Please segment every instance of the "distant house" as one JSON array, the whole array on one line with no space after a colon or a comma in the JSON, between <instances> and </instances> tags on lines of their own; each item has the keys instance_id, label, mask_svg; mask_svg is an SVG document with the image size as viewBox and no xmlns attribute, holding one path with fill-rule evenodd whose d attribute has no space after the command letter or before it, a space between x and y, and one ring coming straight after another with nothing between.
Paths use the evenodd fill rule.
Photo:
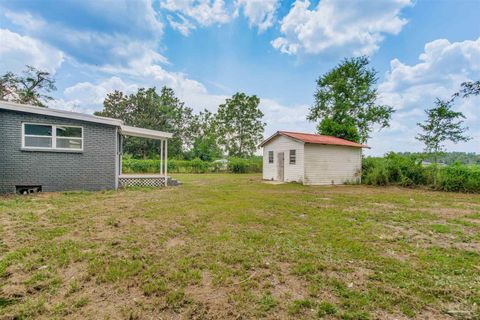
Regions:
<instances>
[{"instance_id":1,"label":"distant house","mask_svg":"<svg viewBox=\"0 0 480 320\"><path fill-rule=\"evenodd\" d=\"M133 127L124 125L121 120L53 109L0 101L0 193L26 193L37 191L87 190L116 189L119 187L135 185L158 186L165 185L167 181L167 140L172 137L171 133ZM161 165L159 167L159 175L128 176L122 174L122 146L123 136L134 136L143 138L160 140Z\"/></svg>"},{"instance_id":2,"label":"distant house","mask_svg":"<svg viewBox=\"0 0 480 320\"><path fill-rule=\"evenodd\" d=\"M260 144L263 149L263 179L268 180L291 182L298 182L308 185L324 185L360 182L361 177L362 149L369 146L330 136L293 132L279 131Z\"/></svg>"},{"instance_id":3,"label":"distant house","mask_svg":"<svg viewBox=\"0 0 480 320\"><path fill-rule=\"evenodd\" d=\"M426 167L433 165L434 163L430 161L425 160L421 162L422 167L423 166ZM444 167L448 166L444 163L439 162L438 164L437 162L437 166L442 167Z\"/></svg>"}]
</instances>

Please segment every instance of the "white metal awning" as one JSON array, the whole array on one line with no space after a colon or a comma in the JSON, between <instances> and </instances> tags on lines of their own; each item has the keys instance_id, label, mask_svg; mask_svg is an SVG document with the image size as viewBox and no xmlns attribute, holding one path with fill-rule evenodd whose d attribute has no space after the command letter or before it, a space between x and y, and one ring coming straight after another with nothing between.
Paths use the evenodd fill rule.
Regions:
<instances>
[{"instance_id":1,"label":"white metal awning","mask_svg":"<svg viewBox=\"0 0 480 320\"><path fill-rule=\"evenodd\" d=\"M139 137L152 139L163 140L167 139L172 138L173 134L171 133L153 130L123 125L121 125L120 128L123 135Z\"/></svg>"}]
</instances>

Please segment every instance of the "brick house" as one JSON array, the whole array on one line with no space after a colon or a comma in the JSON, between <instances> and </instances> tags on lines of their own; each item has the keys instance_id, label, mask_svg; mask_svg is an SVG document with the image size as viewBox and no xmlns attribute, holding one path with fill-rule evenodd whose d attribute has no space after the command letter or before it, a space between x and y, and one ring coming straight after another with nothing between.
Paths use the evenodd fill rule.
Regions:
<instances>
[{"instance_id":1,"label":"brick house","mask_svg":"<svg viewBox=\"0 0 480 320\"><path fill-rule=\"evenodd\" d=\"M93 190L114 189L127 185L147 185L156 186L165 185L167 181L167 140L172 137L171 133L127 126L120 120L66 111L0 101L0 193L26 193L34 191ZM121 174L122 136L132 136L160 140L161 164L157 175L130 176Z\"/></svg>"}]
</instances>

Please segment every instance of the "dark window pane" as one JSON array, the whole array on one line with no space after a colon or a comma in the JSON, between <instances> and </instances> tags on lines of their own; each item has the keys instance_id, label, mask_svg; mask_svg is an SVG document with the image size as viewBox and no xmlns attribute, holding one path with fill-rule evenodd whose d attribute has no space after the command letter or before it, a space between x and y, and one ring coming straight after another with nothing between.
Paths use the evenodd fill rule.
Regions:
<instances>
[{"instance_id":1,"label":"dark window pane","mask_svg":"<svg viewBox=\"0 0 480 320\"><path fill-rule=\"evenodd\" d=\"M34 135L47 136L51 136L52 134L52 126L46 125L45 125L25 124L25 134L28 135Z\"/></svg>"},{"instance_id":2,"label":"dark window pane","mask_svg":"<svg viewBox=\"0 0 480 320\"><path fill-rule=\"evenodd\" d=\"M289 155L289 163L291 164L295 164L296 162L296 150L290 150Z\"/></svg>"},{"instance_id":3,"label":"dark window pane","mask_svg":"<svg viewBox=\"0 0 480 320\"><path fill-rule=\"evenodd\" d=\"M51 148L52 146L52 138L50 137L35 137L25 136L25 147L32 147L47 148Z\"/></svg>"},{"instance_id":4,"label":"dark window pane","mask_svg":"<svg viewBox=\"0 0 480 320\"><path fill-rule=\"evenodd\" d=\"M57 148L68 149L82 149L82 140L80 139L75 139L61 138L57 138L56 146Z\"/></svg>"},{"instance_id":5,"label":"dark window pane","mask_svg":"<svg viewBox=\"0 0 480 320\"><path fill-rule=\"evenodd\" d=\"M82 128L73 127L57 126L56 131L57 136L64 137L82 137Z\"/></svg>"},{"instance_id":6,"label":"dark window pane","mask_svg":"<svg viewBox=\"0 0 480 320\"><path fill-rule=\"evenodd\" d=\"M268 154L268 159L269 163L273 163L274 161L274 155L273 151L269 151Z\"/></svg>"}]
</instances>

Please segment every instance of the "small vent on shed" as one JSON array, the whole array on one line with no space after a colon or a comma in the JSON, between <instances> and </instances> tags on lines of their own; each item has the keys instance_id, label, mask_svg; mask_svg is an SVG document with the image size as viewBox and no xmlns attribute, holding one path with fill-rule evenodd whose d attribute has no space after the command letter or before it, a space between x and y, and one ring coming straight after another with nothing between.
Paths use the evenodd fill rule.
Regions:
<instances>
[{"instance_id":1,"label":"small vent on shed","mask_svg":"<svg viewBox=\"0 0 480 320\"><path fill-rule=\"evenodd\" d=\"M15 186L17 195L18 194L22 194L25 195L27 194L41 192L42 190L42 186Z\"/></svg>"}]
</instances>

